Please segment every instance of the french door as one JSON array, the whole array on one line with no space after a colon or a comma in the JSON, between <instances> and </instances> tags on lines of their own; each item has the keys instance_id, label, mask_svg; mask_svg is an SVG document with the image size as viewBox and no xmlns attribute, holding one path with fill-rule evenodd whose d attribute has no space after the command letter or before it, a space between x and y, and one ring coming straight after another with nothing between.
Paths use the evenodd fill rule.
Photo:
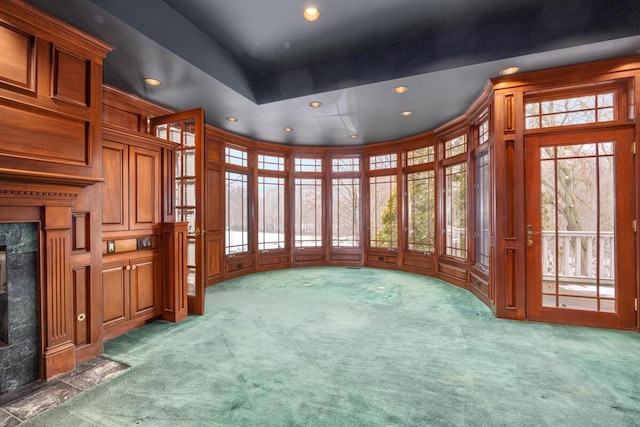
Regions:
<instances>
[{"instance_id":1,"label":"french door","mask_svg":"<svg viewBox=\"0 0 640 427\"><path fill-rule=\"evenodd\" d=\"M631 329L636 327L635 305L636 291L635 281L634 188L634 158L632 147L634 133L632 129L616 129L526 136L526 253L527 317L532 320L592 326Z\"/></svg>"},{"instance_id":2,"label":"french door","mask_svg":"<svg viewBox=\"0 0 640 427\"><path fill-rule=\"evenodd\" d=\"M176 150L173 187L175 200L175 222L187 222L188 226L187 249L187 287L189 313L198 314L204 314L204 295L206 271L205 256L206 247L203 243L206 232L203 227L204 209L202 205L205 190L202 175L204 161L203 157L204 135L204 109L196 109L151 119L151 133L160 138L179 144Z\"/></svg>"}]
</instances>

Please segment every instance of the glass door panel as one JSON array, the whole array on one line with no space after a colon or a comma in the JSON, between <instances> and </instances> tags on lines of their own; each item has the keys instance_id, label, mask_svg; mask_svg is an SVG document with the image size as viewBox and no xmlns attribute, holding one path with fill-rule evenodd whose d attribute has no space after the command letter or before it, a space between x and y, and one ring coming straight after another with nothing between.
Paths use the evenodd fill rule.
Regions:
<instances>
[{"instance_id":1,"label":"glass door panel","mask_svg":"<svg viewBox=\"0 0 640 427\"><path fill-rule=\"evenodd\" d=\"M614 235L615 213L613 201L614 189L614 142L540 147L541 187L541 208L542 225L541 236L543 249L542 276L542 304L546 307L567 308L592 311L615 312L616 288L614 262Z\"/></svg>"}]
</instances>

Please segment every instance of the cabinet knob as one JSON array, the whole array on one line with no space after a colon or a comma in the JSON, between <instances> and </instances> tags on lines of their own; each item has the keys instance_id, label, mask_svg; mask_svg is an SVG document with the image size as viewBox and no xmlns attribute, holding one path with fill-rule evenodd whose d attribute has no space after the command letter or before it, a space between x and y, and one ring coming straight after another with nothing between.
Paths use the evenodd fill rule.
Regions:
<instances>
[{"instance_id":1,"label":"cabinet knob","mask_svg":"<svg viewBox=\"0 0 640 427\"><path fill-rule=\"evenodd\" d=\"M131 266L131 269L134 270L137 268L137 264L136 266L135 264Z\"/></svg>"},{"instance_id":2,"label":"cabinet knob","mask_svg":"<svg viewBox=\"0 0 640 427\"><path fill-rule=\"evenodd\" d=\"M127 271L131 270L132 266L131 268L131 265L126 265L125 268Z\"/></svg>"},{"instance_id":3,"label":"cabinet knob","mask_svg":"<svg viewBox=\"0 0 640 427\"><path fill-rule=\"evenodd\" d=\"M86 317L85 313L81 313L77 315L77 321L81 322L84 321Z\"/></svg>"}]
</instances>

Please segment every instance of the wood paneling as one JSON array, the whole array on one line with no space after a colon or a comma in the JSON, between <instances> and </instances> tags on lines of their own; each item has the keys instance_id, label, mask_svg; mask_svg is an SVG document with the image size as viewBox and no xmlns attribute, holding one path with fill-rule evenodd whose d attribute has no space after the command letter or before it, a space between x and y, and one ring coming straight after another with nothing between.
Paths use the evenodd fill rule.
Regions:
<instances>
[{"instance_id":1,"label":"wood paneling","mask_svg":"<svg viewBox=\"0 0 640 427\"><path fill-rule=\"evenodd\" d=\"M72 252L84 252L90 250L90 229L89 214L85 212L74 212L72 215Z\"/></svg>"},{"instance_id":2,"label":"wood paneling","mask_svg":"<svg viewBox=\"0 0 640 427\"><path fill-rule=\"evenodd\" d=\"M121 144L105 141L103 144L103 169L104 173L102 222L104 231L115 230L125 230L128 226L127 219L129 202L127 181L128 155L127 147Z\"/></svg>"},{"instance_id":3,"label":"wood paneling","mask_svg":"<svg viewBox=\"0 0 640 427\"><path fill-rule=\"evenodd\" d=\"M73 267L74 312L74 343L76 346L85 345L91 342L90 317L89 319L90 309L90 276L90 266Z\"/></svg>"},{"instance_id":4,"label":"wood paneling","mask_svg":"<svg viewBox=\"0 0 640 427\"><path fill-rule=\"evenodd\" d=\"M220 190L221 188L221 171L207 168L206 175L206 190L207 192L206 197L208 209L205 209L205 214L206 228L207 232L222 230L222 209L219 208L221 200Z\"/></svg>"},{"instance_id":5,"label":"wood paneling","mask_svg":"<svg viewBox=\"0 0 640 427\"><path fill-rule=\"evenodd\" d=\"M82 106L88 107L90 102L90 74L89 74L91 63L87 60L78 56L54 47L53 66L53 98Z\"/></svg>"},{"instance_id":6,"label":"wood paneling","mask_svg":"<svg viewBox=\"0 0 640 427\"><path fill-rule=\"evenodd\" d=\"M112 125L124 128L134 132L138 132L141 119L140 115L132 112L122 110L109 105L103 105L103 121Z\"/></svg>"},{"instance_id":7,"label":"wood paneling","mask_svg":"<svg viewBox=\"0 0 640 427\"><path fill-rule=\"evenodd\" d=\"M237 259L237 260L232 258L227 260L226 265L226 272L229 273L247 269L254 267L254 261L252 258L243 260Z\"/></svg>"},{"instance_id":8,"label":"wood paneling","mask_svg":"<svg viewBox=\"0 0 640 427\"><path fill-rule=\"evenodd\" d=\"M129 171L130 205L130 229L140 229L149 228L160 222L160 156L159 151L154 151L132 146L129 149L129 157L130 167Z\"/></svg>"},{"instance_id":9,"label":"wood paneling","mask_svg":"<svg viewBox=\"0 0 640 427\"><path fill-rule=\"evenodd\" d=\"M362 258L361 254L349 254L331 253L330 257L331 261L355 262L361 262Z\"/></svg>"},{"instance_id":10,"label":"wood paneling","mask_svg":"<svg viewBox=\"0 0 640 427\"><path fill-rule=\"evenodd\" d=\"M34 55L35 37L7 25L0 23L0 57L0 82L15 86L20 89L25 89L32 92L35 90Z\"/></svg>"},{"instance_id":11,"label":"wood paneling","mask_svg":"<svg viewBox=\"0 0 640 427\"><path fill-rule=\"evenodd\" d=\"M177 322L186 318L188 314L187 275L186 246L187 248L187 227L188 223L184 222L178 223L164 223L162 226L162 251L163 255L162 272L162 294L163 298L162 307L162 319L168 321Z\"/></svg>"},{"instance_id":12,"label":"wood paneling","mask_svg":"<svg viewBox=\"0 0 640 427\"><path fill-rule=\"evenodd\" d=\"M434 272L435 268L433 257L431 257L416 255L415 256L405 253L403 257L403 266L425 270L430 272Z\"/></svg>"},{"instance_id":13,"label":"wood paneling","mask_svg":"<svg viewBox=\"0 0 640 427\"><path fill-rule=\"evenodd\" d=\"M103 324L106 326L113 325L124 321L129 318L129 293L128 272L124 269L128 262L118 262L114 263L108 263L103 265L102 283L103 305Z\"/></svg>"},{"instance_id":14,"label":"wood paneling","mask_svg":"<svg viewBox=\"0 0 640 427\"><path fill-rule=\"evenodd\" d=\"M84 121L66 118L61 116L38 113L13 105L0 104L0 117L2 117L0 129L0 153L23 158L34 159L64 164L81 165L88 165L90 149L88 127L88 123Z\"/></svg>"},{"instance_id":15,"label":"wood paneling","mask_svg":"<svg viewBox=\"0 0 640 427\"><path fill-rule=\"evenodd\" d=\"M161 297L158 276L158 259L153 257L147 257L145 258L140 258L130 261L131 268L130 272L131 278L131 311L132 317L139 317L148 314L155 315L160 304L159 298Z\"/></svg>"},{"instance_id":16,"label":"wood paneling","mask_svg":"<svg viewBox=\"0 0 640 427\"><path fill-rule=\"evenodd\" d=\"M207 248L206 249L207 276L207 285L211 284L211 280L218 278L222 275L222 238L207 236L206 241Z\"/></svg>"}]
</instances>

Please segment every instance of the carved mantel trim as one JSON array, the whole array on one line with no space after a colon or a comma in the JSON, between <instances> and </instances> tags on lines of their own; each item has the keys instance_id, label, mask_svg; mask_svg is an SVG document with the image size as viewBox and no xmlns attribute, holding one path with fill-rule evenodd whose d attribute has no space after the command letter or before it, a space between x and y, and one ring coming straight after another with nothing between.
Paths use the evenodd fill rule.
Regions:
<instances>
[{"instance_id":1,"label":"carved mantel trim","mask_svg":"<svg viewBox=\"0 0 640 427\"><path fill-rule=\"evenodd\" d=\"M73 202L85 187L105 181L101 178L76 176L72 176L34 171L26 171L3 168L0 168L0 196L7 200L12 199L13 203L23 201L26 199L35 199L39 200L46 199Z\"/></svg>"},{"instance_id":2,"label":"carved mantel trim","mask_svg":"<svg viewBox=\"0 0 640 427\"><path fill-rule=\"evenodd\" d=\"M105 180L99 177L75 176L51 173L36 171L28 171L5 168L0 168L0 181L26 182L31 183L54 184L83 188L89 185L102 182Z\"/></svg>"}]
</instances>

